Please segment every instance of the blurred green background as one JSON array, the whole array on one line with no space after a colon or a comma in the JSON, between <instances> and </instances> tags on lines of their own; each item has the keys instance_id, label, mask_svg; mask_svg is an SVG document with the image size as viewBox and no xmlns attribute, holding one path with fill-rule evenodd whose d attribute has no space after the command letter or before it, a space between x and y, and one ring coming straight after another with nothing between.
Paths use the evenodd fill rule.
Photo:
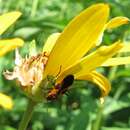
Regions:
<instances>
[{"instance_id":1,"label":"blurred green background","mask_svg":"<svg viewBox=\"0 0 130 130\"><path fill-rule=\"evenodd\" d=\"M75 89L71 89L68 96L63 96L58 100L52 103L47 102L39 104L36 108L34 114L30 123L29 122L28 130L130 130L130 66L126 65L128 66L123 66L111 68L99 69L103 74L109 78L112 84L112 90L109 95L106 99L105 104L101 105L98 98L100 94L99 88L93 84L86 81L80 82L76 80L72 87ZM24 57L28 52L29 44L32 40L36 40L37 50L40 52L45 41L50 34L54 32L61 32L70 20L80 12L89 6L96 3L103 2L107 3L111 6L111 11L110 18L117 16L126 16L130 19L130 0L0 0L0 13L16 10L20 10L23 14L16 24L12 26L9 30L5 32L2 38L13 37L19 36L19 37L23 38L26 42L24 47L19 50ZM25 110L27 102L27 98L21 91L15 81L6 81L2 74L3 70L8 69L12 70L14 63L14 52L9 52L4 58L0 58L0 91L1 91L13 97L15 103L13 111L7 111L0 108L0 130L16 130L23 114ZM117 40L120 39L127 41L130 41L130 25L126 25L110 31L106 31L104 36L103 43L108 45Z\"/></svg>"}]
</instances>

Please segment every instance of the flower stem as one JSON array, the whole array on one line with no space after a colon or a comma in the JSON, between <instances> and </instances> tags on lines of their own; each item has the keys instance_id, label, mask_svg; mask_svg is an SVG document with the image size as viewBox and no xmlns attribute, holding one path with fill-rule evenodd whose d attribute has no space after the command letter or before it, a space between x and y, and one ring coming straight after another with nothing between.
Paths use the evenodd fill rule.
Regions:
<instances>
[{"instance_id":1,"label":"flower stem","mask_svg":"<svg viewBox=\"0 0 130 130\"><path fill-rule=\"evenodd\" d=\"M37 11L38 5L39 0L34 0L32 4L32 8L31 15L29 16L34 17Z\"/></svg>"},{"instance_id":2,"label":"flower stem","mask_svg":"<svg viewBox=\"0 0 130 130\"><path fill-rule=\"evenodd\" d=\"M28 103L27 109L26 110L20 123L19 126L18 130L26 130L28 124L32 116L34 108L36 104L35 102L34 102L30 99Z\"/></svg>"},{"instance_id":3,"label":"flower stem","mask_svg":"<svg viewBox=\"0 0 130 130\"><path fill-rule=\"evenodd\" d=\"M100 129L103 116L103 112L104 104L100 104L100 106L99 106L96 118L96 120L93 125L92 130L99 130Z\"/></svg>"}]
</instances>

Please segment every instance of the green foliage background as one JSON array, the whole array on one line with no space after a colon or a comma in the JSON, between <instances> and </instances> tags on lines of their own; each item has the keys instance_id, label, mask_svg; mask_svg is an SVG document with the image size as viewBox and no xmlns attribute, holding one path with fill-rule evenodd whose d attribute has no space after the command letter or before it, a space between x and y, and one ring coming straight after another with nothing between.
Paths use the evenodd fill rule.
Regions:
<instances>
[{"instance_id":1,"label":"green foliage background","mask_svg":"<svg viewBox=\"0 0 130 130\"><path fill-rule=\"evenodd\" d=\"M86 81L80 82L76 80L68 96L64 96L55 102L51 103L47 102L39 104L36 108L32 119L29 125L28 130L130 130L130 66L122 66L118 67L101 69L99 70L111 80L112 86L112 90L108 97L107 97L104 105L101 105L98 99L100 92L96 86ZM1 38L14 37L18 36L22 38L26 41L25 45L20 51L24 57L28 53L29 43L34 39L36 40L37 50L40 52L45 41L50 34L54 32L61 32L70 20L80 12L84 9L93 4L101 2L104 2L109 4L111 8L110 18L117 16L126 16L130 19L130 0L0 0L0 13L2 13L14 10L20 10L23 14L16 24L11 27ZM25 110L27 102L27 98L21 91L15 81L6 81L2 74L3 70L8 69L12 69L14 65L14 52L7 54L5 58L0 58L0 91L1 91L13 97L15 104L13 111L7 111L0 108L0 130L16 130L23 114ZM122 27L117 28L112 31L106 31L104 36L103 43L107 45L119 39L130 41L130 24Z\"/></svg>"}]
</instances>

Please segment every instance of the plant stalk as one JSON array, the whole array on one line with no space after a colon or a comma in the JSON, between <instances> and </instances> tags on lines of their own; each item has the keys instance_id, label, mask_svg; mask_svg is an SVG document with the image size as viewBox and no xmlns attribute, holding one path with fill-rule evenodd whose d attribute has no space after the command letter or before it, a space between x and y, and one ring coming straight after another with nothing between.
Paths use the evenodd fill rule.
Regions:
<instances>
[{"instance_id":1,"label":"plant stalk","mask_svg":"<svg viewBox=\"0 0 130 130\"><path fill-rule=\"evenodd\" d=\"M30 98L28 104L28 105L26 110L20 123L19 126L18 130L26 130L26 129L31 118L33 113L34 108L36 104L36 102L33 102Z\"/></svg>"},{"instance_id":2,"label":"plant stalk","mask_svg":"<svg viewBox=\"0 0 130 130\"><path fill-rule=\"evenodd\" d=\"M104 104L100 104L100 105L98 109L96 120L93 125L92 130L100 130L102 118L103 118L103 114Z\"/></svg>"}]
</instances>

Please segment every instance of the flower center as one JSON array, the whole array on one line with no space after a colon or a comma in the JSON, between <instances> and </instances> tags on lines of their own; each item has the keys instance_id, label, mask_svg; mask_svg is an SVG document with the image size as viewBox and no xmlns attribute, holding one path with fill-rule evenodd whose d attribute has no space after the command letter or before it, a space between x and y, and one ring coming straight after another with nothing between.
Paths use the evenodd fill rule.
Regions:
<instances>
[{"instance_id":1,"label":"flower center","mask_svg":"<svg viewBox=\"0 0 130 130\"><path fill-rule=\"evenodd\" d=\"M41 81L43 77L44 69L48 59L48 56L46 52L42 53L41 53L35 56L33 56L29 58L22 59L20 55L17 53L15 61L16 65L13 72L9 72L9 71L4 72L5 77L10 80L16 79L20 82L23 87L23 88L27 86L33 86Z\"/></svg>"}]
</instances>

